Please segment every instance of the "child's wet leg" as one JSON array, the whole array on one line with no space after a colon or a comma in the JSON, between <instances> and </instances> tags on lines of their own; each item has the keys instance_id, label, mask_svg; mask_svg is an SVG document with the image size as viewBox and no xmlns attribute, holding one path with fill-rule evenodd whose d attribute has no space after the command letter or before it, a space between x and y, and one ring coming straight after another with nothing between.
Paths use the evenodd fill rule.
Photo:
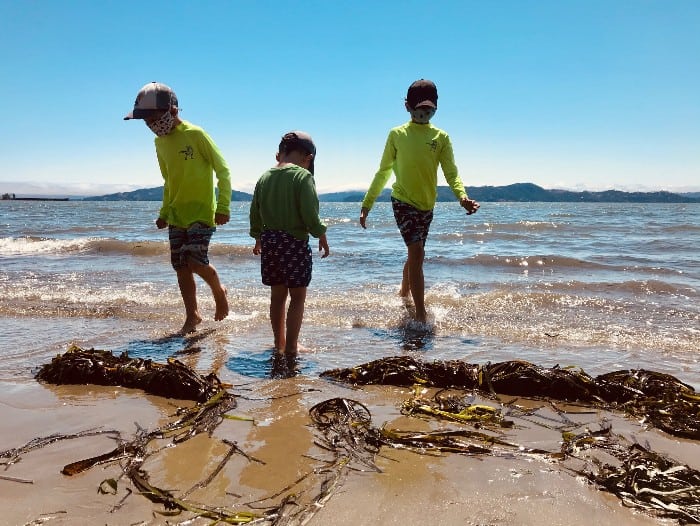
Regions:
<instances>
[{"instance_id":1,"label":"child's wet leg","mask_svg":"<svg viewBox=\"0 0 700 526\"><path fill-rule=\"evenodd\" d=\"M280 351L284 350L286 345L285 333L286 317L286 303L288 292L288 288L283 285L275 285L271 287L270 306L270 320L273 333L275 350Z\"/></svg>"},{"instance_id":2,"label":"child's wet leg","mask_svg":"<svg viewBox=\"0 0 700 526\"><path fill-rule=\"evenodd\" d=\"M188 268L183 268L176 271L179 286L185 308L186 315L186 319L180 331L180 334L187 334L195 331L197 326L203 321L198 311L196 295L196 285L193 272Z\"/></svg>"},{"instance_id":3,"label":"child's wet leg","mask_svg":"<svg viewBox=\"0 0 700 526\"><path fill-rule=\"evenodd\" d=\"M286 336L285 353L297 355L298 349L298 339L303 319L305 306L305 300L307 291L307 287L296 287L289 289L290 299L289 307L287 312L286 329Z\"/></svg>"},{"instance_id":4,"label":"child's wet leg","mask_svg":"<svg viewBox=\"0 0 700 526\"><path fill-rule=\"evenodd\" d=\"M424 295L424 275L423 271L424 249L422 241L408 245L408 255L407 262L409 282L411 294L414 302L416 313L416 320L423 323L427 322L427 313L425 308Z\"/></svg>"}]
</instances>

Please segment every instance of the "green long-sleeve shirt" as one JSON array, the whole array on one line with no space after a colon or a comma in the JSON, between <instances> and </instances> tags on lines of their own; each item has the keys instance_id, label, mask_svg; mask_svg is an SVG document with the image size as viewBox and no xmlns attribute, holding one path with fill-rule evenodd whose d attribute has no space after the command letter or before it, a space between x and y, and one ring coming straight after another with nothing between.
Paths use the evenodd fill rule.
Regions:
<instances>
[{"instance_id":1,"label":"green long-sleeve shirt","mask_svg":"<svg viewBox=\"0 0 700 526\"><path fill-rule=\"evenodd\" d=\"M281 167L275 167L265 172L257 182L250 208L250 236L258 240L262 232L266 230L282 230L301 240L308 240L309 234L317 238L326 233L326 226L319 217L319 202L313 176L309 171L296 165L288 165Z\"/></svg>"},{"instance_id":2,"label":"green long-sleeve shirt","mask_svg":"<svg viewBox=\"0 0 700 526\"><path fill-rule=\"evenodd\" d=\"M450 139L447 133L431 124L420 124L409 122L390 130L378 170L362 202L362 207L370 209L386 184L393 170L396 180L392 188L392 197L409 204L420 210L427 211L434 208L437 196L437 167L441 167L445 178L457 199L468 197L463 184L459 176Z\"/></svg>"},{"instance_id":3,"label":"green long-sleeve shirt","mask_svg":"<svg viewBox=\"0 0 700 526\"><path fill-rule=\"evenodd\" d=\"M203 129L183 120L167 135L155 138L156 153L164 183L163 200L159 215L170 225L186 228L197 221L211 226L215 226L214 213L230 215L231 185L229 169L220 151L212 139ZM214 171L217 179L218 201L214 189Z\"/></svg>"}]
</instances>

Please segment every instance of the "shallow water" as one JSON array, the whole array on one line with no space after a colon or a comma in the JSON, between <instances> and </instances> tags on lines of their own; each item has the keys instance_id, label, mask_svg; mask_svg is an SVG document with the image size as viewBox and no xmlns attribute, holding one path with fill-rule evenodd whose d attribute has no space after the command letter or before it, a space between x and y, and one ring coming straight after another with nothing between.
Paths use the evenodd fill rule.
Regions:
<instances>
[{"instance_id":1,"label":"shallow water","mask_svg":"<svg viewBox=\"0 0 700 526\"><path fill-rule=\"evenodd\" d=\"M357 225L358 203L321 203L321 214L329 226L330 258L316 258L300 342L310 350L300 355L301 374L315 375L322 370L408 352L428 359L459 358L475 363L520 358L543 365L580 365L592 375L620 368L649 368L673 374L694 385L700 385L696 354L700 340L700 204L483 203L479 213L467 217L456 203L438 203L426 250L426 296L431 318L431 330L415 327L397 294L405 252L388 203L378 203L370 214L366 232ZM0 351L4 364L0 380L30 380L32 369L73 342L160 360L191 345L182 338L163 338L181 326L183 314L174 274L169 265L166 233L154 227L158 202L68 202L0 202L0 314L3 324ZM217 329L199 345L203 365L219 364L232 372L261 378L269 373L268 290L260 284L258 258L252 254L252 240L247 233L247 203L233 203L232 221L216 231L210 256L228 290L232 315L222 323L206 322L202 330ZM198 293L205 316L213 316L213 301L204 286Z\"/></svg>"}]
</instances>

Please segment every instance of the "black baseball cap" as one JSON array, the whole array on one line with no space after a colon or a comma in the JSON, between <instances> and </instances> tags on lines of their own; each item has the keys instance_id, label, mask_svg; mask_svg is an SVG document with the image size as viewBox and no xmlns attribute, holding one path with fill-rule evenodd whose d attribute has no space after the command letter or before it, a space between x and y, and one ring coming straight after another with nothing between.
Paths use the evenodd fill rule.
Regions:
<instances>
[{"instance_id":1,"label":"black baseball cap","mask_svg":"<svg viewBox=\"0 0 700 526\"><path fill-rule=\"evenodd\" d=\"M299 130L286 133L282 138L279 147L279 152L289 152L297 150L301 150L313 155L309 168L309 170L313 175L314 171L314 163L316 155L316 148L312 138L308 133Z\"/></svg>"},{"instance_id":2,"label":"black baseball cap","mask_svg":"<svg viewBox=\"0 0 700 526\"><path fill-rule=\"evenodd\" d=\"M438 94L436 86L432 81L424 79L418 79L409 86L406 98L406 102L410 108L415 109L422 106L426 106L437 109Z\"/></svg>"}]
</instances>

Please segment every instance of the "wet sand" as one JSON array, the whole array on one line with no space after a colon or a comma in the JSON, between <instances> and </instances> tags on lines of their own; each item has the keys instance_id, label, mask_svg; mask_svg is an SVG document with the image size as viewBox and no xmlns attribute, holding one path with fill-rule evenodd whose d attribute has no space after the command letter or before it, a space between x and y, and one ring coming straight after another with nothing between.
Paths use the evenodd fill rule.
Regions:
<instances>
[{"instance_id":1,"label":"wet sand","mask_svg":"<svg viewBox=\"0 0 700 526\"><path fill-rule=\"evenodd\" d=\"M210 437L203 434L171 448L165 440L156 445L162 448L143 463L153 485L179 494L189 491L214 470L229 449L223 440L234 442L247 456L234 454L220 473L205 488L193 490L187 499L232 510L264 512L278 505L283 497L296 494L297 511L308 505L308 510L286 524L333 525L381 524L386 525L491 525L583 525L598 524L635 525L674 524L622 506L619 498L599 490L558 463L541 457L515 454L469 456L460 454L424 455L384 447L375 461L381 472L349 470L321 506L312 504L326 475L320 472L330 453L317 445L319 435L308 414L313 404L335 397L351 398L364 404L372 413L372 425L404 430L465 429L463 425L401 415L400 402L410 397L410 390L382 385L354 389L317 378L299 376L292 379L258 380L232 374L221 379L233 384L231 391L237 395L238 407L228 414L252 418L255 422L225 419ZM97 493L101 481L121 475L117 463L96 466L71 478L60 474L64 465L112 450L116 444L105 435L57 442L22 455L22 460L0 471L0 475L18 480L0 480L0 525L49 524L102 524L117 525L182 523L193 516L187 513L167 517L156 513L163 508L135 492L127 497L128 480L120 480L116 496ZM0 451L21 446L32 439L58 433L69 434L93 429L118 430L128 441L138 427L152 430L170 421L177 406L192 404L148 395L138 390L89 386L54 386L29 382L9 386L0 393ZM594 430L603 417L610 419L614 430L699 469L696 443L673 438L616 415L596 413L569 416ZM561 433L520 419L507 434L508 440L526 446L558 451ZM198 519L186 524L209 524L210 520ZM544 403L523 401L539 408Z\"/></svg>"}]
</instances>

